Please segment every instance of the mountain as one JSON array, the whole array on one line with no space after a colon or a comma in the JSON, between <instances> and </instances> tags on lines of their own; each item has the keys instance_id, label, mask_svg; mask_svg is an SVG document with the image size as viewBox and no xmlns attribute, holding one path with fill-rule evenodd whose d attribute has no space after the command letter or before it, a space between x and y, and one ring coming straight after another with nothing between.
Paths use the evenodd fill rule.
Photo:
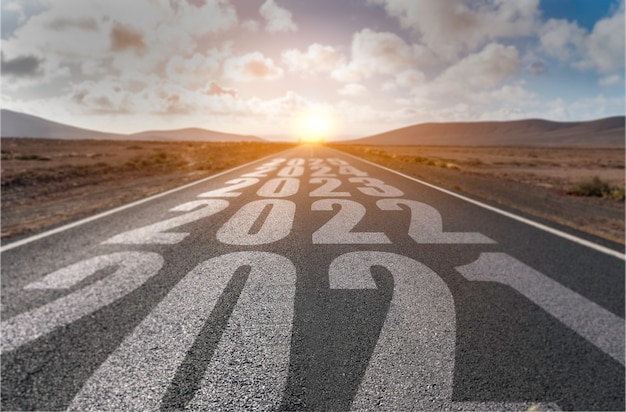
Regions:
<instances>
[{"instance_id":1,"label":"mountain","mask_svg":"<svg viewBox=\"0 0 626 412\"><path fill-rule=\"evenodd\" d=\"M174 140L197 141L263 141L265 140L258 137L247 135L240 135L214 131L198 128L183 128L185 129L158 131L148 131L132 134L133 140Z\"/></svg>"},{"instance_id":2,"label":"mountain","mask_svg":"<svg viewBox=\"0 0 626 412\"><path fill-rule=\"evenodd\" d=\"M381 145L423 145L464 146L550 146L573 147L625 147L625 116L618 116L592 121L570 122L559 122L537 119L495 122L425 123L411 126L363 138L349 141L352 144Z\"/></svg>"},{"instance_id":3,"label":"mountain","mask_svg":"<svg viewBox=\"0 0 626 412\"><path fill-rule=\"evenodd\" d=\"M175 130L161 130L149 131L132 134L119 134L102 132L75 127L55 122L34 116L3 109L1 113L0 131L2 137L42 138L76 140L87 139L110 140L147 140L196 141L265 141L259 137L234 134L220 132L197 128L190 128Z\"/></svg>"}]
</instances>

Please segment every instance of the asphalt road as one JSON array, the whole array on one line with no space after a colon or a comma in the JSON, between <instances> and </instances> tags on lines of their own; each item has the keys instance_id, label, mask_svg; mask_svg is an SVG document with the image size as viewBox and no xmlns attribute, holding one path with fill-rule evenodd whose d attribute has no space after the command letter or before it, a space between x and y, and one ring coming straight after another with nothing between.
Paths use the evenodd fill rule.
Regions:
<instances>
[{"instance_id":1,"label":"asphalt road","mask_svg":"<svg viewBox=\"0 0 626 412\"><path fill-rule=\"evenodd\" d=\"M618 246L571 231L556 231L463 199L328 148L304 145L84 222L2 246L2 410L12 410L348 410L625 410L624 349L624 257Z\"/></svg>"}]
</instances>

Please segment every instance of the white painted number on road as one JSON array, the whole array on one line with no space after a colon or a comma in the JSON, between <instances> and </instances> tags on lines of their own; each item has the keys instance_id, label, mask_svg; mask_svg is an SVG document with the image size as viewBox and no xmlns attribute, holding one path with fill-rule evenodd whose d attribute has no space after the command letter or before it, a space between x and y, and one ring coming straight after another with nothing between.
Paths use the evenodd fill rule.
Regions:
<instances>
[{"instance_id":1,"label":"white painted number on road","mask_svg":"<svg viewBox=\"0 0 626 412\"><path fill-rule=\"evenodd\" d=\"M189 213L136 229L121 233L102 243L109 244L175 244L181 242L190 233L162 233L168 230L211 216L227 208L230 202L224 200L212 199L210 200L198 200L189 202L170 209L171 212L189 212Z\"/></svg>"},{"instance_id":2,"label":"white painted number on road","mask_svg":"<svg viewBox=\"0 0 626 412\"><path fill-rule=\"evenodd\" d=\"M443 232L443 224L441 214L434 208L426 204L412 200L398 199L380 199L376 204L381 210L388 211L398 211L402 210L401 205L409 207L411 214L411 218L409 228L409 235L415 242L423 244L490 244L495 242L486 236L479 233L470 232L466 233L460 232Z\"/></svg>"},{"instance_id":3,"label":"white painted number on road","mask_svg":"<svg viewBox=\"0 0 626 412\"><path fill-rule=\"evenodd\" d=\"M255 184L259 182L259 179L255 178L240 178L228 181L224 184L230 185L230 186L218 189L200 194L197 196L201 198L212 197L237 197L241 195L241 192L235 192L235 190L244 188Z\"/></svg>"},{"instance_id":4,"label":"white painted number on road","mask_svg":"<svg viewBox=\"0 0 626 412\"><path fill-rule=\"evenodd\" d=\"M563 286L557 282L508 255L503 253L482 253L476 261L468 265L457 267L457 271L470 281L497 282L511 287L520 293L610 356L624 365L625 337L625 324L624 320L591 301Z\"/></svg>"},{"instance_id":5,"label":"white painted number on road","mask_svg":"<svg viewBox=\"0 0 626 412\"><path fill-rule=\"evenodd\" d=\"M352 252L340 256L331 263L329 270L330 289L367 289L376 288L371 273L371 266L384 266L394 277L394 290L392 300L375 348L359 389L351 405L351 410L383 410L392 411L412 409L417 410L446 409L451 401L455 354L455 310L453 298L445 282L433 271L422 263L401 255L385 252Z\"/></svg>"},{"instance_id":6,"label":"white painted number on road","mask_svg":"<svg viewBox=\"0 0 626 412\"><path fill-rule=\"evenodd\" d=\"M333 205L339 205L339 211L325 224L311 235L313 244L387 244L391 242L387 236L381 232L351 232L354 228L362 219L366 213L365 207L358 203L350 200L340 199L323 199L314 202L311 207L311 211L333 211Z\"/></svg>"},{"instance_id":7,"label":"white painted number on road","mask_svg":"<svg viewBox=\"0 0 626 412\"><path fill-rule=\"evenodd\" d=\"M264 252L237 252L214 258L200 264L184 277L93 374L73 400L69 411L101 410L104 402L110 411L143 410L158 410L162 399L179 366L198 335L233 274L242 266L250 266L250 273L224 334L209 364L200 388L191 402L190 408L200 410L219 410L230 409L265 410L278 408L284 389L288 370L295 289L296 269L289 260L281 256Z\"/></svg>"},{"instance_id":8,"label":"white painted number on road","mask_svg":"<svg viewBox=\"0 0 626 412\"><path fill-rule=\"evenodd\" d=\"M28 290L47 289L65 289L73 286L99 271L111 267L117 268L113 273L102 279L77 291L38 308L21 314L2 322L1 327L2 352L9 351L47 334L58 328L69 324L111 303L139 287L148 279L156 274L163 266L163 258L158 254L150 252L120 252L88 259L48 274L41 280L28 285L24 288Z\"/></svg>"},{"instance_id":9,"label":"white painted number on road","mask_svg":"<svg viewBox=\"0 0 626 412\"><path fill-rule=\"evenodd\" d=\"M281 199L265 199L251 202L245 205L237 212L218 231L216 235L218 240L223 243L233 245L259 245L272 243L282 239L290 234L294 220L296 207L294 203L290 201ZM263 219L261 226L255 233L250 233L258 219ZM265 216L262 215L268 210Z\"/></svg>"}]
</instances>

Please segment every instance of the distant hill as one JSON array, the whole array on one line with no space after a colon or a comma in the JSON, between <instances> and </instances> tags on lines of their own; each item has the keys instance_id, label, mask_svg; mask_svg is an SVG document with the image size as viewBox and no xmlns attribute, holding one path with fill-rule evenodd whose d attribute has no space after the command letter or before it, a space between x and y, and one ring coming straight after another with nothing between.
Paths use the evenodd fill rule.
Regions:
<instances>
[{"instance_id":1,"label":"distant hill","mask_svg":"<svg viewBox=\"0 0 626 412\"><path fill-rule=\"evenodd\" d=\"M119 134L102 132L75 127L55 122L34 116L3 109L1 113L1 137L44 138L74 140L90 139L109 140L142 140L147 141L151 140L161 141L165 140L178 141L265 141L259 137L234 134L220 132L197 128L190 128L175 130L161 130L149 131L132 134Z\"/></svg>"},{"instance_id":2,"label":"distant hill","mask_svg":"<svg viewBox=\"0 0 626 412\"><path fill-rule=\"evenodd\" d=\"M352 144L381 145L423 145L464 146L551 146L574 147L625 147L625 116L617 116L593 121L573 122L556 122L538 119L496 122L427 123L411 126L363 138L348 141Z\"/></svg>"}]
</instances>

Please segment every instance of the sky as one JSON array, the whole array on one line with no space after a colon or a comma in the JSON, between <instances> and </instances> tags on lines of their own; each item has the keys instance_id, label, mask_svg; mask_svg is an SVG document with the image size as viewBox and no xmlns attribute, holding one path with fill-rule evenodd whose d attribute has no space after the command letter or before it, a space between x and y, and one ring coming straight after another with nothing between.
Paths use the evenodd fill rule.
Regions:
<instances>
[{"instance_id":1,"label":"sky","mask_svg":"<svg viewBox=\"0 0 626 412\"><path fill-rule=\"evenodd\" d=\"M85 128L118 133L132 133L147 130L198 127L232 133L251 134L271 139L296 139L308 127L331 138L362 137L418 123L542 118L560 121L587 120L625 114L625 9L623 0L135 0L1 0L1 81L2 107Z\"/></svg>"}]
</instances>

